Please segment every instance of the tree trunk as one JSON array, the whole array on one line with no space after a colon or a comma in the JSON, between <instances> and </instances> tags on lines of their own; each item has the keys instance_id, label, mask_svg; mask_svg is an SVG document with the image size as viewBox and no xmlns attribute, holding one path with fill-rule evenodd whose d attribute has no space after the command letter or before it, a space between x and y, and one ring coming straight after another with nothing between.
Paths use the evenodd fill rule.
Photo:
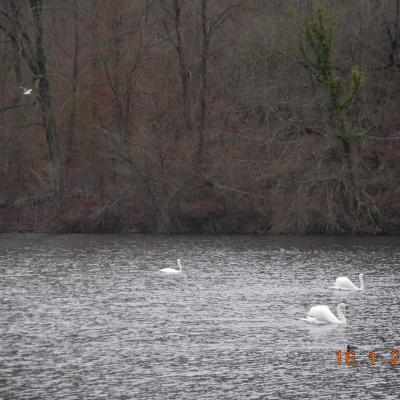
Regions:
<instances>
[{"instance_id":1,"label":"tree trunk","mask_svg":"<svg viewBox=\"0 0 400 400\"><path fill-rule=\"evenodd\" d=\"M53 193L58 196L63 192L63 184L61 166L61 158L58 138L57 134L55 117L52 108L52 103L50 93L50 85L48 80L47 63L45 52L43 46L42 5L42 0L30 0L30 3L33 15L35 35L35 58L37 70L37 75L33 78L38 79L39 87L38 100L41 107L43 121L45 129L49 153L50 171L50 180Z\"/></svg>"},{"instance_id":2,"label":"tree trunk","mask_svg":"<svg viewBox=\"0 0 400 400\"><path fill-rule=\"evenodd\" d=\"M207 110L207 104L206 100L208 77L208 53L210 38L208 27L207 4L209 0L201 0L201 16L202 38L201 58L200 67L200 112L199 131L199 135L198 154L197 155L199 162L202 158L203 151L204 145L204 138L206 126Z\"/></svg>"},{"instance_id":3,"label":"tree trunk","mask_svg":"<svg viewBox=\"0 0 400 400\"><path fill-rule=\"evenodd\" d=\"M180 75L182 87L182 91L183 111L185 123L188 134L192 134L192 122L191 107L189 95L189 87L190 73L188 69L187 64L185 50L183 44L183 40L181 30L182 29L181 14L182 6L179 2L179 0L174 0L174 16L176 39L176 45L175 45L178 57L180 71Z\"/></svg>"},{"instance_id":4,"label":"tree trunk","mask_svg":"<svg viewBox=\"0 0 400 400\"><path fill-rule=\"evenodd\" d=\"M50 180L53 193L58 196L62 193L63 189L60 154L59 144L57 135L55 118L51 106L51 99L49 91L49 85L46 78L39 78L39 101L42 112L42 117L45 129L49 153L50 169Z\"/></svg>"},{"instance_id":5,"label":"tree trunk","mask_svg":"<svg viewBox=\"0 0 400 400\"><path fill-rule=\"evenodd\" d=\"M79 68L78 63L80 40L79 31L78 8L77 0L74 0L74 50L73 55L72 78L72 93L70 115L68 131L68 139L67 160L67 164L70 164L72 160L77 147L76 128L76 112L77 104L78 88L78 84Z\"/></svg>"}]
</instances>

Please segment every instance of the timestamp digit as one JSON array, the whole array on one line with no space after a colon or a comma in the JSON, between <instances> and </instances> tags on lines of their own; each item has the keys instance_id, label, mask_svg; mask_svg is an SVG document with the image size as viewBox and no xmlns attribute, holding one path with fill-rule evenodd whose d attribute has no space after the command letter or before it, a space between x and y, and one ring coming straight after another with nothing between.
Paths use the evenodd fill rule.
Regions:
<instances>
[{"instance_id":1,"label":"timestamp digit","mask_svg":"<svg viewBox=\"0 0 400 400\"><path fill-rule=\"evenodd\" d=\"M354 352L350 351L348 352L346 352L345 360L345 364L348 365L355 365L357 361L356 360L356 356Z\"/></svg>"},{"instance_id":2,"label":"timestamp digit","mask_svg":"<svg viewBox=\"0 0 400 400\"><path fill-rule=\"evenodd\" d=\"M342 353L341 351L337 351L336 353L337 355L338 364L339 366L342 362Z\"/></svg>"},{"instance_id":3,"label":"timestamp digit","mask_svg":"<svg viewBox=\"0 0 400 400\"><path fill-rule=\"evenodd\" d=\"M393 357L393 359L389 361L389 364L394 365L398 365L398 361L400 357L400 355L399 351L395 351L397 350L393 351L392 350L391 354Z\"/></svg>"},{"instance_id":4,"label":"timestamp digit","mask_svg":"<svg viewBox=\"0 0 400 400\"><path fill-rule=\"evenodd\" d=\"M373 351L368 354L370 354L371 362L372 365L375 365L375 352Z\"/></svg>"}]
</instances>

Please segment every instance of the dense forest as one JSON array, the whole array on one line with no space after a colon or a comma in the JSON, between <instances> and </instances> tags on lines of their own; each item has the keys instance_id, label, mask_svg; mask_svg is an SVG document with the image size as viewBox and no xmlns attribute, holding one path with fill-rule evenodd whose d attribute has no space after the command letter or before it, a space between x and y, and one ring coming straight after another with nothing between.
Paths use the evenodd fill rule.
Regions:
<instances>
[{"instance_id":1,"label":"dense forest","mask_svg":"<svg viewBox=\"0 0 400 400\"><path fill-rule=\"evenodd\" d=\"M232 233L400 233L400 144L400 0L313 0L1 0L0 9L0 231L67 232L146 232L169 233L189 232Z\"/></svg>"}]
</instances>

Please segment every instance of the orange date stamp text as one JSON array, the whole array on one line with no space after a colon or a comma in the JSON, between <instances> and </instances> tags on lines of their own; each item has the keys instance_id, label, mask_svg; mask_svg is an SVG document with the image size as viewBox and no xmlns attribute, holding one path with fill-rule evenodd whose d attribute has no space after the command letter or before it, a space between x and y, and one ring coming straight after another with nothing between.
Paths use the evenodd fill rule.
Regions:
<instances>
[{"instance_id":1,"label":"orange date stamp text","mask_svg":"<svg viewBox=\"0 0 400 400\"><path fill-rule=\"evenodd\" d=\"M397 349L390 352L391 356L387 358L377 357L376 352L374 351L369 352L368 357L362 359L353 351L345 351L347 352L338 351L336 352L337 360L337 365L346 365L351 366L362 365L366 366L368 365L372 366L381 365L395 366L395 367L400 365L400 353Z\"/></svg>"}]
</instances>

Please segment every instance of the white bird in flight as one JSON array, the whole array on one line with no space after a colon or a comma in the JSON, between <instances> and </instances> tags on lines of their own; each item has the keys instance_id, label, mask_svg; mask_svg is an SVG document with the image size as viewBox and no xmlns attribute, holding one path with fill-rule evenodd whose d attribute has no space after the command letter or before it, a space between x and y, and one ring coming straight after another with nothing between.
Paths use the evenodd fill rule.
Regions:
<instances>
[{"instance_id":1,"label":"white bird in flight","mask_svg":"<svg viewBox=\"0 0 400 400\"><path fill-rule=\"evenodd\" d=\"M32 94L32 90L34 90L30 88L20 87L23 91L23 95L30 95Z\"/></svg>"}]
</instances>

